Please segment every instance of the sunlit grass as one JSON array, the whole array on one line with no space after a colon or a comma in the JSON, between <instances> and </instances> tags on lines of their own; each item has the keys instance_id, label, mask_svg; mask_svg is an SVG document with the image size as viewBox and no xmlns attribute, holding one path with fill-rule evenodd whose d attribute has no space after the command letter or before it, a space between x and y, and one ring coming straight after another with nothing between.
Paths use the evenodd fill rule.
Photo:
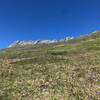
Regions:
<instances>
[{"instance_id":1,"label":"sunlit grass","mask_svg":"<svg viewBox=\"0 0 100 100\"><path fill-rule=\"evenodd\" d=\"M21 48L19 49L13 48L6 50L0 54L0 100L99 100L100 98L100 40L98 39L93 42L89 41L84 42L75 44L71 43L68 44L64 43L62 45L58 45L38 48Z\"/></svg>"}]
</instances>

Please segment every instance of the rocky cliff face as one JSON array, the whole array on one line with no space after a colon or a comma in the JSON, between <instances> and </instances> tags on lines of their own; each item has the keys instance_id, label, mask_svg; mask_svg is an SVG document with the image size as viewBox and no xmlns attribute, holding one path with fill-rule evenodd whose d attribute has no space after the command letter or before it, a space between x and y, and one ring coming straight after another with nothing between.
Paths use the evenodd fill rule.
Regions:
<instances>
[{"instance_id":1,"label":"rocky cliff face","mask_svg":"<svg viewBox=\"0 0 100 100\"><path fill-rule=\"evenodd\" d=\"M39 41L39 40L34 41L30 40L28 41L16 41L9 46L10 47L21 46L32 45L32 46L45 44L51 44L59 42L55 40L43 40Z\"/></svg>"},{"instance_id":2,"label":"rocky cliff face","mask_svg":"<svg viewBox=\"0 0 100 100\"><path fill-rule=\"evenodd\" d=\"M47 45L56 43L61 42L67 41L71 39L73 39L73 37L66 37L65 39L61 40L40 40L32 41L34 40L24 41L20 41L18 40L14 42L10 45L9 46L9 47L22 46L30 45L34 46L39 45Z\"/></svg>"}]
</instances>

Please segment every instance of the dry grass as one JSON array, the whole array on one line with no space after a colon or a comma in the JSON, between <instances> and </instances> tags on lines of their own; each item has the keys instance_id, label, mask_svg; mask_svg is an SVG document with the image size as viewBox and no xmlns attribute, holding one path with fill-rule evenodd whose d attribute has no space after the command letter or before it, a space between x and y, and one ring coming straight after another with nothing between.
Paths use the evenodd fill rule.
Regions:
<instances>
[{"instance_id":1,"label":"dry grass","mask_svg":"<svg viewBox=\"0 0 100 100\"><path fill-rule=\"evenodd\" d=\"M16 51L14 50L17 50L13 48L6 50L1 54L0 59L0 100L100 100L100 44L99 40L96 40L96 42L91 42L72 44L66 44L59 46L48 47L42 48L36 48L39 51L35 51L34 52L35 48L28 49L20 49ZM28 58L30 57L31 59Z\"/></svg>"}]
</instances>

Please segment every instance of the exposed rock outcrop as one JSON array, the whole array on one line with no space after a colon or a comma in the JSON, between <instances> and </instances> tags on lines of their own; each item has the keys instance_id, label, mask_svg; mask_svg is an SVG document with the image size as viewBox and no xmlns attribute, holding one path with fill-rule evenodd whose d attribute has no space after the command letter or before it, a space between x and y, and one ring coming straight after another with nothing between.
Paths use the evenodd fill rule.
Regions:
<instances>
[{"instance_id":1,"label":"exposed rock outcrop","mask_svg":"<svg viewBox=\"0 0 100 100\"><path fill-rule=\"evenodd\" d=\"M30 45L34 46L39 45L47 45L56 43L61 42L65 42L71 39L73 39L73 37L66 37L65 39L61 40L40 40L32 41L34 40L24 41L20 41L18 40L14 42L10 45L9 46L9 47L22 46Z\"/></svg>"}]
</instances>

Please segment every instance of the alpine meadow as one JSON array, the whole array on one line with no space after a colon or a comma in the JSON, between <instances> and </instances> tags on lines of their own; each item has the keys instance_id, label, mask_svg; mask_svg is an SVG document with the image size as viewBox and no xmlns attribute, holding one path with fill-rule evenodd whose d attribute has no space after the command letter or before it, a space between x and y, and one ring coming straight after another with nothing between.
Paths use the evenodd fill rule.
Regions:
<instances>
[{"instance_id":1,"label":"alpine meadow","mask_svg":"<svg viewBox=\"0 0 100 100\"><path fill-rule=\"evenodd\" d=\"M46 44L46 42L38 43L35 45L29 44L21 45L17 41L17 44L8 48L0 50L0 100L100 100L100 31L98 31L87 35L81 36L77 38L68 39L67 41L60 41L52 43Z\"/></svg>"}]
</instances>

